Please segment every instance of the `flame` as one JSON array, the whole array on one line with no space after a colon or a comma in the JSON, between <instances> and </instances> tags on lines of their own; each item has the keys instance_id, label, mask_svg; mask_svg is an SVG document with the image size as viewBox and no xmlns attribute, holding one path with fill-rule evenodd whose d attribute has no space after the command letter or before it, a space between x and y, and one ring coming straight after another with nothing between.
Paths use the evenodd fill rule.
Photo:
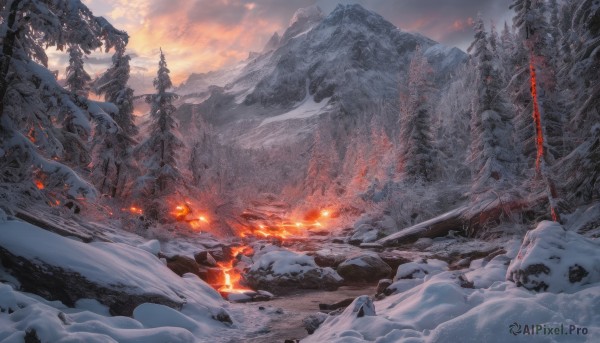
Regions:
<instances>
[{"instance_id":1,"label":"flame","mask_svg":"<svg viewBox=\"0 0 600 343\"><path fill-rule=\"evenodd\" d=\"M332 215L332 211L329 209L325 209L321 210L309 210L304 216L304 220L295 219L287 220L277 219L279 220L274 221L267 219L251 221L250 225L244 227L238 231L240 236L243 237L253 236L261 238L273 238L283 240L293 236L303 236L310 230L314 228L323 228L325 222L331 219ZM268 215L265 217L269 218L272 216Z\"/></svg>"},{"instance_id":2,"label":"flame","mask_svg":"<svg viewBox=\"0 0 600 343\"><path fill-rule=\"evenodd\" d=\"M535 125L536 135L536 145L537 149L536 164L536 171L540 173L541 160L544 154L544 140L541 120L541 116L539 108L537 88L536 73L532 57L530 64L531 90L533 102L533 117Z\"/></svg>"},{"instance_id":3,"label":"flame","mask_svg":"<svg viewBox=\"0 0 600 343\"><path fill-rule=\"evenodd\" d=\"M38 179L34 180L34 182L36 186L39 190L43 190L45 187L45 186L41 180L36 180Z\"/></svg>"},{"instance_id":4,"label":"flame","mask_svg":"<svg viewBox=\"0 0 600 343\"><path fill-rule=\"evenodd\" d=\"M233 263L236 259L238 255L243 253L250 248L247 246L242 246L238 247L232 247L232 258L228 263L222 262L217 264L221 269L223 273L223 285L218 290L219 292L228 293L242 293L247 292L253 290L243 287L239 283L241 276L233 266Z\"/></svg>"},{"instance_id":5,"label":"flame","mask_svg":"<svg viewBox=\"0 0 600 343\"><path fill-rule=\"evenodd\" d=\"M34 128L32 126L28 132L27 136L29 140L33 143L36 143L35 132Z\"/></svg>"},{"instance_id":6,"label":"flame","mask_svg":"<svg viewBox=\"0 0 600 343\"><path fill-rule=\"evenodd\" d=\"M129 212L136 215L143 215L143 210L140 208L135 206L131 206L128 208L122 208L121 210L124 212Z\"/></svg>"}]
</instances>

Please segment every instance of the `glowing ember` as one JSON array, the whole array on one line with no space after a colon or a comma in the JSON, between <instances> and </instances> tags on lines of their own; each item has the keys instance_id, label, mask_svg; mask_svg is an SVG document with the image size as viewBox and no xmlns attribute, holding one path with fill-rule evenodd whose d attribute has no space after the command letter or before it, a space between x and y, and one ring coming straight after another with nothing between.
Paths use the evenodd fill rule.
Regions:
<instances>
[{"instance_id":1,"label":"glowing ember","mask_svg":"<svg viewBox=\"0 0 600 343\"><path fill-rule=\"evenodd\" d=\"M180 221L185 219L187 215L191 213L191 209L188 204L180 204L182 205L177 205L172 213L175 216L176 220Z\"/></svg>"},{"instance_id":2,"label":"glowing ember","mask_svg":"<svg viewBox=\"0 0 600 343\"><path fill-rule=\"evenodd\" d=\"M535 67L532 61L530 64L531 90L533 102L533 117L535 125L536 135L537 156L536 159L536 171L540 174L540 167L542 158L544 153L544 148L543 146L544 140L541 120L541 116L539 108L537 88L536 75Z\"/></svg>"},{"instance_id":3,"label":"glowing ember","mask_svg":"<svg viewBox=\"0 0 600 343\"><path fill-rule=\"evenodd\" d=\"M143 214L143 210L142 209L135 206L130 206L132 207L120 209L125 212L129 212L136 215L141 215Z\"/></svg>"},{"instance_id":4,"label":"glowing ember","mask_svg":"<svg viewBox=\"0 0 600 343\"><path fill-rule=\"evenodd\" d=\"M314 209L307 212L304 216L304 220L297 219L286 221L275 215L270 215L258 216L249 220L250 224L244 227L238 231L241 237L253 236L263 238L286 239L292 236L303 236L309 231L314 228L323 228L326 221L330 220L332 213L330 209L318 210Z\"/></svg>"},{"instance_id":5,"label":"glowing ember","mask_svg":"<svg viewBox=\"0 0 600 343\"><path fill-rule=\"evenodd\" d=\"M42 181L40 180L35 180L34 182L36 186L39 190L43 190L45 187Z\"/></svg>"},{"instance_id":6,"label":"glowing ember","mask_svg":"<svg viewBox=\"0 0 600 343\"><path fill-rule=\"evenodd\" d=\"M228 293L242 293L247 292L252 290L239 285L239 281L241 280L241 276L233 266L233 262L235 261L237 256L250 248L246 246L232 248L232 259L226 263L222 262L217 264L221 269L223 273L223 285L218 290L219 292Z\"/></svg>"}]
</instances>

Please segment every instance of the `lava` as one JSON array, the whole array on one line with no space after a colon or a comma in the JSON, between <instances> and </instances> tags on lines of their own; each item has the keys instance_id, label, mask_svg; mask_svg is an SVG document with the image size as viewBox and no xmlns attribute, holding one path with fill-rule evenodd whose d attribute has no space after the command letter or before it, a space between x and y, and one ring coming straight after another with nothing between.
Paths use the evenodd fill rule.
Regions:
<instances>
[{"instance_id":1,"label":"lava","mask_svg":"<svg viewBox=\"0 0 600 343\"><path fill-rule=\"evenodd\" d=\"M240 279L241 281L241 276L234 267L233 264L239 254L242 254L251 248L247 246L233 247L231 252L232 258L227 262L216 263L223 273L223 284L218 290L219 292L228 294L233 293L244 293L252 290L244 287L239 284Z\"/></svg>"},{"instance_id":2,"label":"lava","mask_svg":"<svg viewBox=\"0 0 600 343\"><path fill-rule=\"evenodd\" d=\"M269 216L262 218L257 217L248 220L252 222L238 231L241 237L253 236L263 238L273 238L283 240L293 236L300 236L305 235L307 231L316 228L320 228L324 227L323 222L330 219L333 215L331 210L326 209L321 211L315 210L308 211L304 216L304 220L291 220L287 221L280 218L274 219Z\"/></svg>"}]
</instances>

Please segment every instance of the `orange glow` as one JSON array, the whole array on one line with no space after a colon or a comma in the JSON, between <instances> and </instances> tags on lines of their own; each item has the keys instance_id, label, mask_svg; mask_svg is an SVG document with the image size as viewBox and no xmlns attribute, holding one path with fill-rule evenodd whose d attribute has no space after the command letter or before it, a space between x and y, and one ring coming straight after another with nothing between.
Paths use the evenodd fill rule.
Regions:
<instances>
[{"instance_id":1,"label":"orange glow","mask_svg":"<svg viewBox=\"0 0 600 343\"><path fill-rule=\"evenodd\" d=\"M530 67L531 86L531 90L533 102L533 117L535 126L536 134L536 145L537 149L536 164L536 171L540 174L540 167L542 158L544 154L544 146L543 148L544 141L541 118L538 101L537 87L535 65L534 67L533 58L531 58Z\"/></svg>"},{"instance_id":2,"label":"orange glow","mask_svg":"<svg viewBox=\"0 0 600 343\"><path fill-rule=\"evenodd\" d=\"M181 221L185 219L187 215L191 213L191 209L187 203L177 205L174 210L170 213L177 219L175 220Z\"/></svg>"},{"instance_id":3,"label":"orange glow","mask_svg":"<svg viewBox=\"0 0 600 343\"><path fill-rule=\"evenodd\" d=\"M333 212L329 209L317 210L312 209L305 213L302 220L296 219L284 220L275 215L268 215L265 217L270 218L274 217L278 218L277 220L263 219L250 220L250 224L237 229L239 237L246 237L253 236L261 238L271 238L283 240L287 239L293 236L304 236L313 228L319 229L324 227L326 221L330 220Z\"/></svg>"},{"instance_id":4,"label":"orange glow","mask_svg":"<svg viewBox=\"0 0 600 343\"><path fill-rule=\"evenodd\" d=\"M33 143L37 142L36 141L35 135L35 131L34 128L30 128L30 130L28 132L27 136L29 140Z\"/></svg>"},{"instance_id":5,"label":"orange glow","mask_svg":"<svg viewBox=\"0 0 600 343\"><path fill-rule=\"evenodd\" d=\"M141 215L143 214L143 210L141 208L134 206L130 206L132 207L120 209L124 212L129 212L136 215Z\"/></svg>"},{"instance_id":6,"label":"orange glow","mask_svg":"<svg viewBox=\"0 0 600 343\"><path fill-rule=\"evenodd\" d=\"M39 190L43 190L45 187L42 181L40 180L34 180L34 182L36 186Z\"/></svg>"},{"instance_id":7,"label":"orange glow","mask_svg":"<svg viewBox=\"0 0 600 343\"><path fill-rule=\"evenodd\" d=\"M240 279L241 281L241 276L233 266L233 263L236 259L238 255L243 253L251 248L245 246L238 247L232 247L232 258L228 263L222 262L217 264L221 269L223 273L223 284L218 290L219 292L228 293L242 293L253 290L244 287L239 284Z\"/></svg>"}]
</instances>

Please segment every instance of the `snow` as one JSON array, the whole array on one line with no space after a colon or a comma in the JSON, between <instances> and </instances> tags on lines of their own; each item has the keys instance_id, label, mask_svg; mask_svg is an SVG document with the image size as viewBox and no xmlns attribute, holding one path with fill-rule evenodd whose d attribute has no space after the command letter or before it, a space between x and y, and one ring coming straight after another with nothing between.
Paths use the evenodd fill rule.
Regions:
<instances>
[{"instance_id":1,"label":"snow","mask_svg":"<svg viewBox=\"0 0 600 343\"><path fill-rule=\"evenodd\" d=\"M541 288L550 292L570 292L577 291L583 285L600 282L600 245L596 242L588 239L574 232L565 230L560 224L548 221L543 221L533 230L527 232L517 256L509 266L506 277L530 289ZM537 272L532 271L537 268Z\"/></svg>"},{"instance_id":2,"label":"snow","mask_svg":"<svg viewBox=\"0 0 600 343\"><path fill-rule=\"evenodd\" d=\"M327 109L329 98L324 99L318 103L314 101L314 97L307 92L307 95L303 101L293 109L285 113L265 119L264 119L260 125L261 126L271 123L290 120L297 119L304 119L312 117L316 115L322 114Z\"/></svg>"},{"instance_id":3,"label":"snow","mask_svg":"<svg viewBox=\"0 0 600 343\"><path fill-rule=\"evenodd\" d=\"M340 315L328 318L314 334L301 341L304 342L436 342L543 342L554 341L551 336L513 336L509 331L509 326L515 322L524 325L538 324L550 327L575 325L588 328L588 335L561 337L560 342L591 342L600 332L600 315L597 311L600 305L600 285L595 285L572 294L533 293L506 281L496 283L490 289L469 289L458 286L456 272L444 272L430 278L423 283L374 303L377 315L358 318L349 315L351 306ZM355 340L347 340L347 336L355 337Z\"/></svg>"}]
</instances>

